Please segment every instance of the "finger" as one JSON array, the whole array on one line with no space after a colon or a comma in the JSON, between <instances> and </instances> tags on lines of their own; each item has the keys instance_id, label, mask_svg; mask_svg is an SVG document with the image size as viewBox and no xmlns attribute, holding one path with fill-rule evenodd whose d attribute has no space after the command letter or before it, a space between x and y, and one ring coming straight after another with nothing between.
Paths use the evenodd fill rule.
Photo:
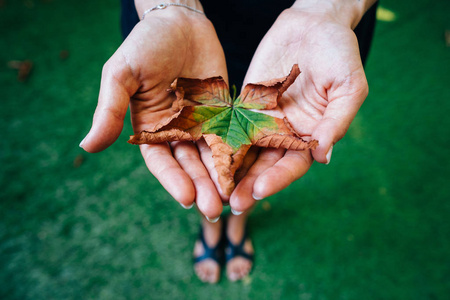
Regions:
<instances>
[{"instance_id":1,"label":"finger","mask_svg":"<svg viewBox=\"0 0 450 300\"><path fill-rule=\"evenodd\" d=\"M176 142L171 144L174 156L177 161L193 182L195 190L195 199L197 206L201 213L211 219L215 219L220 216L223 208L221 199L212 180L211 179L207 170L201 161L200 158L197 147L193 144L189 142Z\"/></svg>"},{"instance_id":2,"label":"finger","mask_svg":"<svg viewBox=\"0 0 450 300\"><path fill-rule=\"evenodd\" d=\"M178 163L172 155L171 149L167 143L161 144L145 145L140 145L140 148L142 155L149 170L176 201L185 206L188 206L192 204L195 198L195 188L190 178Z\"/></svg>"},{"instance_id":3,"label":"finger","mask_svg":"<svg viewBox=\"0 0 450 300\"><path fill-rule=\"evenodd\" d=\"M114 143L121 133L130 98L137 90L139 85L137 81L133 76L132 72L123 59L117 59L114 55L104 66L102 72L101 84L98 102L94 115L92 126L88 134L79 145L85 150L92 153L102 151Z\"/></svg>"},{"instance_id":4,"label":"finger","mask_svg":"<svg viewBox=\"0 0 450 300\"><path fill-rule=\"evenodd\" d=\"M330 162L333 145L341 139L346 133L355 116L368 94L368 86L364 74L358 82L352 83L359 88L356 91L350 92L345 91L344 95L333 96L339 93L337 91L330 94L329 103L322 118L312 132L311 137L319 141L318 147L314 150L312 152L314 159L321 163L325 163L328 164Z\"/></svg>"},{"instance_id":5,"label":"finger","mask_svg":"<svg viewBox=\"0 0 450 300\"><path fill-rule=\"evenodd\" d=\"M230 206L237 212L242 212L251 208L255 202L255 197L261 199L265 197L264 195L254 194L254 188L257 178L267 170L272 167L283 157L285 150L283 149L271 149L262 149L258 157L245 176L241 180L233 192L230 198Z\"/></svg>"},{"instance_id":6,"label":"finger","mask_svg":"<svg viewBox=\"0 0 450 300\"><path fill-rule=\"evenodd\" d=\"M273 167L269 168L256 178L253 188L253 197L257 199L262 199L270 196L286 188L293 182L301 178L309 169L313 163L313 159L310 151L308 150L298 151L288 150L282 158L273 165Z\"/></svg>"}]
</instances>

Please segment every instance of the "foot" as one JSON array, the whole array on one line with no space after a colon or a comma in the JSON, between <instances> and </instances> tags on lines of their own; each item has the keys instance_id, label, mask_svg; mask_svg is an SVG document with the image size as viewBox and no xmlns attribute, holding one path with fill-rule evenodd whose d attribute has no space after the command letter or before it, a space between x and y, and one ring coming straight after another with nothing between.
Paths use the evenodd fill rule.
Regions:
<instances>
[{"instance_id":1,"label":"foot","mask_svg":"<svg viewBox=\"0 0 450 300\"><path fill-rule=\"evenodd\" d=\"M236 281L242 279L250 273L253 263L251 257L254 253L253 245L248 235L243 245L243 251L250 257L246 257L238 255L228 260L226 264L227 272L227 276L230 281ZM226 232L229 242L235 246L237 246L241 244L244 237L247 217L247 214L243 214L238 216L232 215L228 218Z\"/></svg>"},{"instance_id":2,"label":"foot","mask_svg":"<svg viewBox=\"0 0 450 300\"><path fill-rule=\"evenodd\" d=\"M194 263L194 269L196 274L201 281L211 283L217 283L220 278L220 265L218 261L209 257ZM207 247L211 249L216 247L220 242L222 234L222 222L219 218L219 221L215 223L211 223L205 220L202 221L202 230L205 243ZM198 258L205 254L205 248L201 240L199 238L195 244L193 254L194 258Z\"/></svg>"}]
</instances>

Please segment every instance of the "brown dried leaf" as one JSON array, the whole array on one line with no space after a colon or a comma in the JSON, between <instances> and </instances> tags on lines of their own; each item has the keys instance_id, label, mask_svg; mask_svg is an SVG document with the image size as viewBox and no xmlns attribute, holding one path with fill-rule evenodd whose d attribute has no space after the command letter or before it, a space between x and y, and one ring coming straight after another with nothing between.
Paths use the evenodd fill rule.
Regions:
<instances>
[{"instance_id":1,"label":"brown dried leaf","mask_svg":"<svg viewBox=\"0 0 450 300\"><path fill-rule=\"evenodd\" d=\"M448 30L445 30L445 38L446 46L449 47L450 47L450 30L446 29Z\"/></svg>"},{"instance_id":2,"label":"brown dried leaf","mask_svg":"<svg viewBox=\"0 0 450 300\"><path fill-rule=\"evenodd\" d=\"M241 99L242 106L248 108L268 110L269 109L274 109L278 105L278 101L282 95L287 89L295 80L300 73L299 65L294 65L289 75L283 78L275 79L268 81L261 82L254 84L250 83L245 86L239 98Z\"/></svg>"},{"instance_id":3,"label":"brown dried leaf","mask_svg":"<svg viewBox=\"0 0 450 300\"><path fill-rule=\"evenodd\" d=\"M59 54L59 58L62 60L66 60L69 56L69 51L64 49L65 50L61 50Z\"/></svg>"},{"instance_id":4,"label":"brown dried leaf","mask_svg":"<svg viewBox=\"0 0 450 300\"><path fill-rule=\"evenodd\" d=\"M193 137L188 133L177 129L172 129L168 130L154 133L152 133L145 131L138 135L131 136L129 142L129 143L134 144L151 144L167 142L178 141L194 141Z\"/></svg>"},{"instance_id":5,"label":"brown dried leaf","mask_svg":"<svg viewBox=\"0 0 450 300\"><path fill-rule=\"evenodd\" d=\"M32 61L28 60L23 60L25 61L10 61L8 62L8 66L9 68L18 70L18 74L17 77L18 81L19 81L23 82L27 80L31 72L33 65Z\"/></svg>"},{"instance_id":6,"label":"brown dried leaf","mask_svg":"<svg viewBox=\"0 0 450 300\"><path fill-rule=\"evenodd\" d=\"M282 95L295 80L300 73L298 66L294 65L289 75L283 78L255 84L248 84L238 98L232 99L225 81L220 77L213 77L202 80L198 79L179 78L172 83L170 91L175 93L176 97L172 107L174 112L170 118L162 119L156 129L144 131L131 137L129 142L133 144L157 143L175 141L196 141L203 137L211 148L220 186L225 194L230 195L235 186L235 173L242 166L245 155L251 146L283 148L293 150L316 149L318 142L314 141L307 142L300 137L285 119L279 118L255 111L255 109L274 109Z\"/></svg>"}]
</instances>

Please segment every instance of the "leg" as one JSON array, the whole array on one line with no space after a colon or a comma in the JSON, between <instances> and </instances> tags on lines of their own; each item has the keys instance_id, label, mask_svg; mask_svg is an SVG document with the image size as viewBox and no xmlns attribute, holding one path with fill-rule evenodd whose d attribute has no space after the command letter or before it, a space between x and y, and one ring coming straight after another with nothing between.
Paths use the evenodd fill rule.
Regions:
<instances>
[{"instance_id":1,"label":"leg","mask_svg":"<svg viewBox=\"0 0 450 300\"><path fill-rule=\"evenodd\" d=\"M250 212L247 211L242 214L238 216L234 215L230 215L227 221L226 235L230 243L236 246L243 242L243 252L253 257L254 251L250 238L247 236L245 241L241 241L244 237L246 226L247 219ZM227 271L227 277L232 281L240 280L249 274L251 270L253 263L252 259L238 255L228 260L226 265Z\"/></svg>"},{"instance_id":2,"label":"leg","mask_svg":"<svg viewBox=\"0 0 450 300\"><path fill-rule=\"evenodd\" d=\"M220 277L220 265L217 261L212 258L206 258L194 263L194 268L195 272L199 278L202 282L217 283ZM203 216L202 221L202 230L204 241L209 249L213 249L220 243L222 234L222 227L223 223L220 218L216 223L212 223L208 221ZM200 239L198 239L195 244L193 254L195 259L205 254L205 247Z\"/></svg>"}]
</instances>

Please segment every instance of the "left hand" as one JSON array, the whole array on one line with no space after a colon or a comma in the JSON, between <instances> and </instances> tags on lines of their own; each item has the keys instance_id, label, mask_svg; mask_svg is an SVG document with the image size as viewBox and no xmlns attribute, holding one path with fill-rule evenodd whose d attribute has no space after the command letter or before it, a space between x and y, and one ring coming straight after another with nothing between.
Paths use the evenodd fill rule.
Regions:
<instances>
[{"instance_id":1,"label":"left hand","mask_svg":"<svg viewBox=\"0 0 450 300\"><path fill-rule=\"evenodd\" d=\"M230 199L230 205L236 211L245 211L255 203L255 199L261 199L277 193L304 175L315 160L321 163L329 163L333 145L343 137L368 93L368 86L361 61L356 36L348 24L343 24L331 13L304 10L293 7L283 12L259 45L246 75L245 82L257 82L285 76L294 64L298 64L302 73L285 93L279 103L279 107L297 132L305 139L315 139L320 142L316 150L295 151L279 149L263 149L255 162L246 175L237 186Z\"/></svg>"}]
</instances>

